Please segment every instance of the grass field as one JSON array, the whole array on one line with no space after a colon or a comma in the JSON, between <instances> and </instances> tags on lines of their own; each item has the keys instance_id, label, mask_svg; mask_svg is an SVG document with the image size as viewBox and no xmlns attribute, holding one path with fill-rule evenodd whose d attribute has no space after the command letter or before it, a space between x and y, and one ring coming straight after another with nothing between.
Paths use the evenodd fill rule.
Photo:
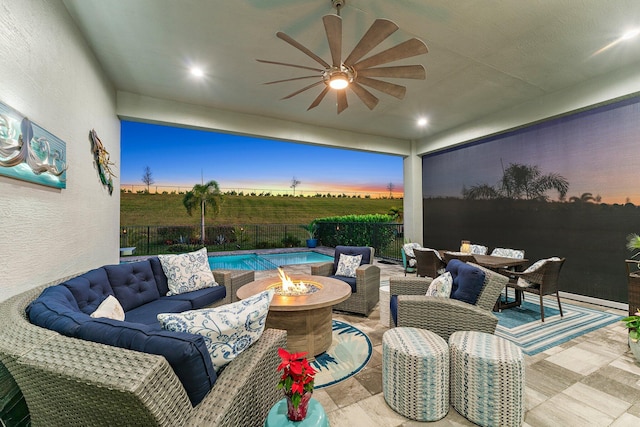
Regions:
<instances>
[{"instance_id":1,"label":"grass field","mask_svg":"<svg viewBox=\"0 0 640 427\"><path fill-rule=\"evenodd\" d=\"M208 216L206 225L285 224L305 224L316 218L340 215L359 214L387 214L392 207L402 208L402 199L340 198L336 197L326 198L309 197L253 196L225 196L219 213L216 217ZM143 225L147 226L170 225L200 225L200 211L194 212L192 217L188 215L182 203L183 194L147 194L121 193L121 205L120 222L121 226Z\"/></svg>"}]
</instances>

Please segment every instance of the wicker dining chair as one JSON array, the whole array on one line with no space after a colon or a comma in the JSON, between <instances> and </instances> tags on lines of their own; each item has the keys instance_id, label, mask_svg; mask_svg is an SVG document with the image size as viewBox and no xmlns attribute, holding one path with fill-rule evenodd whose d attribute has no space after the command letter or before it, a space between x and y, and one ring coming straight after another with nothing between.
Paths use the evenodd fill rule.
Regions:
<instances>
[{"instance_id":1,"label":"wicker dining chair","mask_svg":"<svg viewBox=\"0 0 640 427\"><path fill-rule=\"evenodd\" d=\"M561 318L563 315L559 294L559 275L566 258L555 258L555 257L538 261L526 270L522 272L508 272L512 277L509 282L508 286L515 288L517 292L528 292L539 295L541 321L544 322L544 315L543 296L546 295L556 294L557 301Z\"/></svg>"},{"instance_id":2,"label":"wicker dining chair","mask_svg":"<svg viewBox=\"0 0 640 427\"><path fill-rule=\"evenodd\" d=\"M446 265L437 251L427 248L423 248L421 249L415 249L414 252L417 264L417 276L435 278L444 272L444 269Z\"/></svg>"},{"instance_id":3,"label":"wicker dining chair","mask_svg":"<svg viewBox=\"0 0 640 427\"><path fill-rule=\"evenodd\" d=\"M445 263L447 263L451 260L453 259L457 259L464 262L470 262L475 263L476 261L474 255L469 253L455 252L451 252L445 251L444 253L443 251L443 256Z\"/></svg>"},{"instance_id":4,"label":"wicker dining chair","mask_svg":"<svg viewBox=\"0 0 640 427\"><path fill-rule=\"evenodd\" d=\"M404 273L406 277L407 273L414 274L416 273L416 262L415 257L409 257L406 253L404 248L401 248L401 253L403 265Z\"/></svg>"}]
</instances>

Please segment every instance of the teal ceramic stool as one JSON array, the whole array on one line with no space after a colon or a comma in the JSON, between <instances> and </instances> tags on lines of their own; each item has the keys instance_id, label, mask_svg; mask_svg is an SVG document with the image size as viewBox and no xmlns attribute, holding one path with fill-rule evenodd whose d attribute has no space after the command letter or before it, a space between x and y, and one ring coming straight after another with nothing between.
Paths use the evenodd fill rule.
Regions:
<instances>
[{"instance_id":1,"label":"teal ceramic stool","mask_svg":"<svg viewBox=\"0 0 640 427\"><path fill-rule=\"evenodd\" d=\"M310 398L306 419L299 421L290 421L287 417L287 406L286 399L282 399L275 404L269 412L264 424L264 427L329 427L329 423L325 412L321 404L316 399Z\"/></svg>"}]
</instances>

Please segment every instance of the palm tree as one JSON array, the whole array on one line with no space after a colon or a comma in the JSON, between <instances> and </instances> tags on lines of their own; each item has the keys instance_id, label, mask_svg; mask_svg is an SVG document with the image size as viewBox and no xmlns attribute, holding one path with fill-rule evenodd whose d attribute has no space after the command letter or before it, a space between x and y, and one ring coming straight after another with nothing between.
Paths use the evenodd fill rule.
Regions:
<instances>
[{"instance_id":1,"label":"palm tree","mask_svg":"<svg viewBox=\"0 0 640 427\"><path fill-rule=\"evenodd\" d=\"M191 191L186 192L183 199L183 203L189 215L192 215L193 210L200 206L201 214L201 241L204 246L205 242L205 220L206 206L208 205L211 212L215 215L219 213L221 203L223 198L218 184L214 179L204 184L196 184Z\"/></svg>"},{"instance_id":2,"label":"palm tree","mask_svg":"<svg viewBox=\"0 0 640 427\"><path fill-rule=\"evenodd\" d=\"M549 190L554 190L558 191L560 199L563 199L566 195L569 185L568 181L561 175L554 173L543 175L538 166L536 166L513 163L503 170L503 176L497 185L493 187L486 184L481 184L470 187L469 189L463 188L463 197L467 199L492 199L501 198L535 200L549 200L545 193Z\"/></svg>"},{"instance_id":3,"label":"palm tree","mask_svg":"<svg viewBox=\"0 0 640 427\"><path fill-rule=\"evenodd\" d=\"M596 201L596 198L593 197L592 193L583 193L580 197L574 196L569 199L570 202L579 203L584 203Z\"/></svg>"}]
</instances>

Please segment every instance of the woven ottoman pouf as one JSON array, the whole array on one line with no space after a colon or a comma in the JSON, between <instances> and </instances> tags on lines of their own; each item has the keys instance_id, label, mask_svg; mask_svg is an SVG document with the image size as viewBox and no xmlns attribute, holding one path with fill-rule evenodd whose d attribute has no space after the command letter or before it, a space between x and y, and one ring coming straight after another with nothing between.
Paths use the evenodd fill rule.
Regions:
<instances>
[{"instance_id":1,"label":"woven ottoman pouf","mask_svg":"<svg viewBox=\"0 0 640 427\"><path fill-rule=\"evenodd\" d=\"M525 411L524 400L525 372L523 353L515 344L494 335L475 331L459 331L452 334L449 339L451 374L451 402L456 411L472 422L482 426L519 426L523 424Z\"/></svg>"},{"instance_id":2,"label":"woven ottoman pouf","mask_svg":"<svg viewBox=\"0 0 640 427\"><path fill-rule=\"evenodd\" d=\"M384 397L389 406L395 411L408 418L420 421L435 421L444 417L449 409L449 351L446 341L435 333L423 329L404 327L398 327L385 332L383 336L383 364L382 369L383 391Z\"/></svg>"}]
</instances>

